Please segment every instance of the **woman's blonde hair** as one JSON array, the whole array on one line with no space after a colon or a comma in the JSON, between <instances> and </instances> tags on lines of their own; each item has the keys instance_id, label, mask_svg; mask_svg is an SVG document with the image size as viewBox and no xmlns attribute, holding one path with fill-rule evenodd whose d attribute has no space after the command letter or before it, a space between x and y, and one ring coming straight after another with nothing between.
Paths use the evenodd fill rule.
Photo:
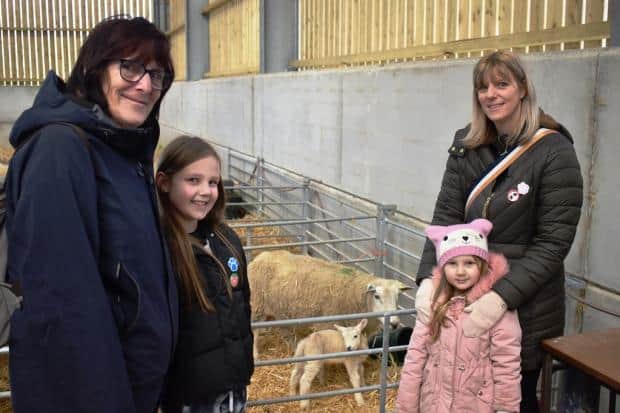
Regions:
<instances>
[{"instance_id":1,"label":"woman's blonde hair","mask_svg":"<svg viewBox=\"0 0 620 413\"><path fill-rule=\"evenodd\" d=\"M446 315L449 307L450 301L455 294L455 289L446 279L444 268L441 268L441 278L439 284L434 293L431 304L432 316L429 324L430 330L430 338L431 342L435 342L440 337L441 329L445 325ZM478 266L481 277L487 274L489 268L487 262L476 256L472 256Z\"/></svg>"},{"instance_id":2,"label":"woman's blonde hair","mask_svg":"<svg viewBox=\"0 0 620 413\"><path fill-rule=\"evenodd\" d=\"M536 99L535 89L518 55L509 51L497 51L480 59L473 70L473 109L471 126L467 135L463 141L464 145L470 149L493 142L497 137L497 131L495 125L485 114L478 99L478 92L488 86L489 79L513 79L524 94L519 109L519 118L515 129L509 133L505 142L509 146L524 143L534 135L539 126L539 110Z\"/></svg>"}]
</instances>

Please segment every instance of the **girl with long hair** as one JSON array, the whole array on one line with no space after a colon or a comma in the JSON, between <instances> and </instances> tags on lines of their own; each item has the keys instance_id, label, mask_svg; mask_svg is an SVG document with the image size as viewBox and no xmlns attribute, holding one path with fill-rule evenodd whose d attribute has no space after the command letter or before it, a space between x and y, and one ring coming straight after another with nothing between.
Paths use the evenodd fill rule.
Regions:
<instances>
[{"instance_id":1,"label":"girl with long hair","mask_svg":"<svg viewBox=\"0 0 620 413\"><path fill-rule=\"evenodd\" d=\"M221 175L221 161L213 147L198 137L180 136L168 144L161 155L156 175L157 189L161 207L161 216L179 286L180 316L180 328L178 342L163 398L162 409L164 413L243 412L246 401L246 389L254 368L252 352L253 340L251 329L250 289L247 276L247 266L240 239L224 222L225 198Z\"/></svg>"}]
</instances>

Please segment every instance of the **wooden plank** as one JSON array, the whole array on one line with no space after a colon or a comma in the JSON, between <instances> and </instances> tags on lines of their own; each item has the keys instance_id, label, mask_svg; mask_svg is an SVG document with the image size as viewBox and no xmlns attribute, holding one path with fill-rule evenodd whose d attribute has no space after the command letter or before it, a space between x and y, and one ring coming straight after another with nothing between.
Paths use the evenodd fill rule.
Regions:
<instances>
[{"instance_id":1,"label":"wooden plank","mask_svg":"<svg viewBox=\"0 0 620 413\"><path fill-rule=\"evenodd\" d=\"M444 40L445 42L449 41L453 41L457 40L457 27L458 13L458 9L456 8L457 2L453 1L444 0L444 8L446 11L446 23L447 25L446 36Z\"/></svg>"},{"instance_id":2,"label":"wooden plank","mask_svg":"<svg viewBox=\"0 0 620 413\"><path fill-rule=\"evenodd\" d=\"M527 0L517 1L518 0L513 0L514 5L513 18L514 23L513 26L513 33L520 33L528 31L528 4ZM525 53L525 48L513 47L513 51L520 53Z\"/></svg>"},{"instance_id":3,"label":"wooden plank","mask_svg":"<svg viewBox=\"0 0 620 413\"><path fill-rule=\"evenodd\" d=\"M424 37L425 30L424 25L424 11L426 7L425 2L426 0L414 0L414 13L415 17L414 38L414 42L412 46L420 46L425 44Z\"/></svg>"},{"instance_id":4,"label":"wooden plank","mask_svg":"<svg viewBox=\"0 0 620 413\"><path fill-rule=\"evenodd\" d=\"M544 23L544 1L536 0L528 0L530 3L530 16L529 20L530 22L529 26L528 31L533 32L539 32L545 30ZM542 45L537 45L535 46L527 47L526 50L528 52L538 52L543 50Z\"/></svg>"},{"instance_id":5,"label":"wooden plank","mask_svg":"<svg viewBox=\"0 0 620 413\"><path fill-rule=\"evenodd\" d=\"M406 23L405 38L404 47L409 47L414 45L415 31L415 17L414 8L416 0L406 0L405 4L405 8L407 17Z\"/></svg>"},{"instance_id":6,"label":"wooden plank","mask_svg":"<svg viewBox=\"0 0 620 413\"><path fill-rule=\"evenodd\" d=\"M563 26L563 0L547 0L547 21L546 28L555 28ZM545 50L548 51L560 50L564 47L562 43L558 43L554 44L549 44L545 45Z\"/></svg>"},{"instance_id":7,"label":"wooden plank","mask_svg":"<svg viewBox=\"0 0 620 413\"><path fill-rule=\"evenodd\" d=\"M363 50L366 52L370 52L372 49L373 17L372 11L373 5L373 0L364 0L363 4L364 12L365 20L364 18L363 37L364 40L363 45Z\"/></svg>"},{"instance_id":8,"label":"wooden plank","mask_svg":"<svg viewBox=\"0 0 620 413\"><path fill-rule=\"evenodd\" d=\"M599 22L603 20L604 0L587 0L586 5L586 16L585 23L590 23ZM594 48L601 47L601 43L600 39L595 41L585 41L583 45L584 48Z\"/></svg>"},{"instance_id":9,"label":"wooden plank","mask_svg":"<svg viewBox=\"0 0 620 413\"><path fill-rule=\"evenodd\" d=\"M251 74L255 74L260 72L260 66L255 66L251 67L247 67L239 68L234 70L222 71L213 71L205 72L204 75L205 78L222 77L238 76Z\"/></svg>"},{"instance_id":10,"label":"wooden plank","mask_svg":"<svg viewBox=\"0 0 620 413\"><path fill-rule=\"evenodd\" d=\"M511 27L513 7L514 0L497 0L499 4L496 9L498 22L498 28L497 35L509 34L513 32Z\"/></svg>"},{"instance_id":11,"label":"wooden plank","mask_svg":"<svg viewBox=\"0 0 620 413\"><path fill-rule=\"evenodd\" d=\"M578 39L588 40L605 38L610 35L610 22L599 22L580 25L563 27L536 32L517 33L484 38L473 39L407 48L398 49L384 52L359 54L326 59L319 59L312 61L305 61L293 60L288 65L293 67L307 66L311 67L324 66L338 66L344 64L360 63L365 61L402 59L420 56L441 56L447 52L458 53L481 50L504 49L508 47L522 47L528 45L538 45L563 41L574 41Z\"/></svg>"},{"instance_id":12,"label":"wooden plank","mask_svg":"<svg viewBox=\"0 0 620 413\"><path fill-rule=\"evenodd\" d=\"M435 25L436 25L434 12L435 10L435 2L438 0L425 0L426 2L425 23L424 44L432 44L435 42L434 35Z\"/></svg>"},{"instance_id":13,"label":"wooden plank","mask_svg":"<svg viewBox=\"0 0 620 413\"><path fill-rule=\"evenodd\" d=\"M577 24L581 24L582 4L583 0L566 0L565 26L568 26ZM564 50L571 49L579 49L581 46L581 42L564 42Z\"/></svg>"},{"instance_id":14,"label":"wooden plank","mask_svg":"<svg viewBox=\"0 0 620 413\"><path fill-rule=\"evenodd\" d=\"M203 7L202 11L202 15L207 15L212 12L232 1L233 0L211 0L207 5Z\"/></svg>"},{"instance_id":15,"label":"wooden plank","mask_svg":"<svg viewBox=\"0 0 620 413\"><path fill-rule=\"evenodd\" d=\"M470 0L470 27L469 32L470 34L469 39L485 37L484 36L482 24L483 14L483 0Z\"/></svg>"},{"instance_id":16,"label":"wooden plank","mask_svg":"<svg viewBox=\"0 0 620 413\"><path fill-rule=\"evenodd\" d=\"M445 0L434 0L435 4L435 12L436 16L435 20L434 37L433 43L443 43L447 41L447 27L448 23L446 19L446 4Z\"/></svg>"}]
</instances>

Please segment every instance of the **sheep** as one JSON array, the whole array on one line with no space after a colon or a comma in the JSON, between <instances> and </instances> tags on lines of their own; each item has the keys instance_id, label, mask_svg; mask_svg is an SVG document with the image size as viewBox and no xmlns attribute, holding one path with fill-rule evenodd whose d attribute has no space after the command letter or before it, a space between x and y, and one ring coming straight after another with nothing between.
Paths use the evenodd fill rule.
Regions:
<instances>
[{"instance_id":1,"label":"sheep","mask_svg":"<svg viewBox=\"0 0 620 413\"><path fill-rule=\"evenodd\" d=\"M356 326L350 327L334 326L338 331L332 329L315 332L300 341L296 348L295 357L312 356L324 354L357 350L368 348L367 339L363 332L368 320L363 318ZM364 385L364 369L363 365L366 355L355 356L335 359L317 360L296 363L292 371L289 383L291 395L295 395L299 386L299 395L307 394L315 377L322 372L323 364L344 364L353 388L358 388ZM364 406L364 400L361 393L355 393L354 397L358 406ZM310 400L302 400L299 405L303 409L308 409Z\"/></svg>"},{"instance_id":2,"label":"sheep","mask_svg":"<svg viewBox=\"0 0 620 413\"><path fill-rule=\"evenodd\" d=\"M238 203L245 202L241 195L240 191L234 188L236 186L234 181L230 179L223 179L222 182L223 186L226 187L225 192L225 196L227 204L226 206L225 213L226 219L238 219L242 218L246 215L248 211L244 206L238 205L230 205L227 203Z\"/></svg>"},{"instance_id":3,"label":"sheep","mask_svg":"<svg viewBox=\"0 0 620 413\"><path fill-rule=\"evenodd\" d=\"M248 266L248 275L252 292L251 303L253 320L285 319L396 310L399 293L409 288L399 281L380 278L346 266L303 255L297 255L283 250L262 252ZM377 329L383 321L383 316L369 321L368 328L372 331ZM258 331L254 332L254 356L258 358ZM400 323L399 316L390 316L390 325L394 327Z\"/></svg>"}]
</instances>

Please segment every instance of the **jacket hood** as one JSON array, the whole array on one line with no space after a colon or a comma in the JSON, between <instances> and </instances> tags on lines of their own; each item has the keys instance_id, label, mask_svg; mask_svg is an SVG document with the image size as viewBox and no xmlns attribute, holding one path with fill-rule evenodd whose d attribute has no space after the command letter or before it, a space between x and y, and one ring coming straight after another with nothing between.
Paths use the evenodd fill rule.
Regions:
<instances>
[{"instance_id":1,"label":"jacket hood","mask_svg":"<svg viewBox=\"0 0 620 413\"><path fill-rule=\"evenodd\" d=\"M66 93L66 84L54 72L50 71L35 98L32 107L23 112L12 127L9 140L13 147L17 148L37 130L51 123L73 123L124 154L140 159L151 160L159 135L159 127L156 120L151 116L143 126L138 128L121 128L98 105L81 100Z\"/></svg>"},{"instance_id":2,"label":"jacket hood","mask_svg":"<svg viewBox=\"0 0 620 413\"><path fill-rule=\"evenodd\" d=\"M487 274L482 275L479 280L469 291L466 295L467 301L468 303L472 303L486 293L490 291L495 282L505 276L509 271L509 266L505 257L501 254L489 252L488 269L489 267ZM439 266L435 266L432 271L432 280L435 291L438 287L442 276L441 268ZM445 302L445 298L440 297L439 302L441 303Z\"/></svg>"},{"instance_id":3,"label":"jacket hood","mask_svg":"<svg viewBox=\"0 0 620 413\"><path fill-rule=\"evenodd\" d=\"M540 126L543 127L556 130L568 139L572 143L574 143L573 137L565 126L558 122L551 116L547 114L540 108Z\"/></svg>"}]
</instances>

